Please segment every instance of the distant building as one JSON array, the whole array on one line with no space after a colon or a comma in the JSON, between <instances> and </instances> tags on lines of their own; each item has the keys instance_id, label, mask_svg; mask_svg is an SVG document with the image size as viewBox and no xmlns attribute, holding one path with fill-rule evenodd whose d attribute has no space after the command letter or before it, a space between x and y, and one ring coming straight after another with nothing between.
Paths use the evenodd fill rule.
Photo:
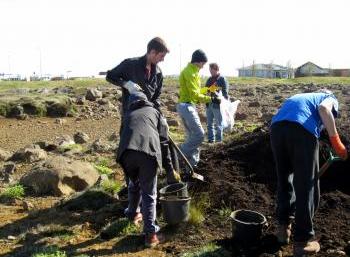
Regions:
<instances>
[{"instance_id":1,"label":"distant building","mask_svg":"<svg viewBox=\"0 0 350 257\"><path fill-rule=\"evenodd\" d=\"M290 68L279 65L273 64L254 64L249 66L238 69L239 75L239 77L250 77L269 78L289 78L293 77L293 70Z\"/></svg>"},{"instance_id":2,"label":"distant building","mask_svg":"<svg viewBox=\"0 0 350 257\"><path fill-rule=\"evenodd\" d=\"M350 77L350 69L333 69L330 71L330 75L332 76L339 77Z\"/></svg>"},{"instance_id":3,"label":"distant building","mask_svg":"<svg viewBox=\"0 0 350 257\"><path fill-rule=\"evenodd\" d=\"M307 62L296 69L295 73L295 77L315 76L329 76L330 72L329 73L329 69L325 69L311 62Z\"/></svg>"},{"instance_id":4,"label":"distant building","mask_svg":"<svg viewBox=\"0 0 350 257\"><path fill-rule=\"evenodd\" d=\"M18 81L25 80L25 78L24 78L19 74L6 74L2 73L1 75L0 73L0 78L1 80L10 81Z\"/></svg>"}]
</instances>

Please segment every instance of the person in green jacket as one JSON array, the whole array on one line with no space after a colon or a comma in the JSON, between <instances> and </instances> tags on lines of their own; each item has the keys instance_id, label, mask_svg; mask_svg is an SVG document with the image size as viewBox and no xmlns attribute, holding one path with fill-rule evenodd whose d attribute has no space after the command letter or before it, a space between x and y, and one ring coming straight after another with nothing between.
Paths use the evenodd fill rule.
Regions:
<instances>
[{"instance_id":1,"label":"person in green jacket","mask_svg":"<svg viewBox=\"0 0 350 257\"><path fill-rule=\"evenodd\" d=\"M211 96L206 95L207 91L207 87L201 87L201 81L199 73L200 70L208 60L206 54L200 49L193 52L191 62L184 68L180 74L179 82L180 82L179 102L176 107L177 111L181 118L185 128L186 138L185 142L180 147L180 148L193 167L196 167L200 159L200 152L199 147L204 139L204 130L201 124L199 116L196 108L196 104L201 103L209 103L211 102L220 104L220 99L217 95Z\"/></svg>"}]
</instances>

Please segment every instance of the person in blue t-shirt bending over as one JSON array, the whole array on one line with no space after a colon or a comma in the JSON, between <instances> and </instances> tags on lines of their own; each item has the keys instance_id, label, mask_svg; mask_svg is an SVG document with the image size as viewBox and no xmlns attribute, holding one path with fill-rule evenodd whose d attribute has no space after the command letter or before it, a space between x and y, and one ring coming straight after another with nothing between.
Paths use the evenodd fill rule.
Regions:
<instances>
[{"instance_id":1,"label":"person in blue t-shirt bending over","mask_svg":"<svg viewBox=\"0 0 350 257\"><path fill-rule=\"evenodd\" d=\"M332 92L328 90L321 90L317 92L297 94L287 99L277 113L272 119L271 131L271 145L276 165L278 182L277 191L277 217L279 224L276 235L280 243L288 244L290 239L291 231L291 217L295 216L294 247L294 256L302 256L315 253L320 250L320 245L314 238L313 220L314 213L318 206L320 196L318 175L319 167L319 142L320 132L323 127L327 130L332 147L338 156L345 160L348 156L347 150L341 141L337 132L334 118L338 116L338 101Z\"/></svg>"}]
</instances>

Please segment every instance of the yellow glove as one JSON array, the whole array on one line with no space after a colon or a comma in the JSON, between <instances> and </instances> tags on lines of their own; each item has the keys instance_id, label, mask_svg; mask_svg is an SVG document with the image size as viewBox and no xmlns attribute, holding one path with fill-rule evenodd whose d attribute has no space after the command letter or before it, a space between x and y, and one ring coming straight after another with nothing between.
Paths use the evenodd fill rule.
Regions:
<instances>
[{"instance_id":1,"label":"yellow glove","mask_svg":"<svg viewBox=\"0 0 350 257\"><path fill-rule=\"evenodd\" d=\"M181 178L178 172L174 170L173 173L174 173L174 177L177 182L180 182L181 180Z\"/></svg>"},{"instance_id":2,"label":"yellow glove","mask_svg":"<svg viewBox=\"0 0 350 257\"><path fill-rule=\"evenodd\" d=\"M214 93L220 88L215 84L212 85L208 87L208 92Z\"/></svg>"},{"instance_id":3,"label":"yellow glove","mask_svg":"<svg viewBox=\"0 0 350 257\"><path fill-rule=\"evenodd\" d=\"M169 170L167 173L167 182L168 184L172 184L176 183L181 182L181 178L178 172L174 170Z\"/></svg>"}]
</instances>

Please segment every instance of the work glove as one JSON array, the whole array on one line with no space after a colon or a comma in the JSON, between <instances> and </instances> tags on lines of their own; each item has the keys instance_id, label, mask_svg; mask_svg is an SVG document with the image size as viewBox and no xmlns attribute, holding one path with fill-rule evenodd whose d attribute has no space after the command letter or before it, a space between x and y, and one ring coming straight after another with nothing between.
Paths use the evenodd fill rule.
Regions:
<instances>
[{"instance_id":1,"label":"work glove","mask_svg":"<svg viewBox=\"0 0 350 257\"><path fill-rule=\"evenodd\" d=\"M131 94L138 91L142 91L142 88L137 84L129 80L129 81L124 84L123 87L124 88L127 90L128 90L129 94Z\"/></svg>"},{"instance_id":2,"label":"work glove","mask_svg":"<svg viewBox=\"0 0 350 257\"><path fill-rule=\"evenodd\" d=\"M216 94L215 93L212 97L211 95L211 99L212 103L216 104L220 104L221 102L221 101L220 97Z\"/></svg>"},{"instance_id":3,"label":"work glove","mask_svg":"<svg viewBox=\"0 0 350 257\"><path fill-rule=\"evenodd\" d=\"M339 135L340 134L334 134L336 135L332 136L329 137L332 147L338 156L344 160L345 160L349 157L348 156L347 150L344 145L341 141Z\"/></svg>"},{"instance_id":4,"label":"work glove","mask_svg":"<svg viewBox=\"0 0 350 257\"><path fill-rule=\"evenodd\" d=\"M174 170L167 172L167 182L168 184L172 184L181 182L181 178L178 172Z\"/></svg>"},{"instance_id":5,"label":"work glove","mask_svg":"<svg viewBox=\"0 0 350 257\"><path fill-rule=\"evenodd\" d=\"M217 91L218 87L216 84L214 84L208 87L208 92L213 93L215 93Z\"/></svg>"}]
</instances>

